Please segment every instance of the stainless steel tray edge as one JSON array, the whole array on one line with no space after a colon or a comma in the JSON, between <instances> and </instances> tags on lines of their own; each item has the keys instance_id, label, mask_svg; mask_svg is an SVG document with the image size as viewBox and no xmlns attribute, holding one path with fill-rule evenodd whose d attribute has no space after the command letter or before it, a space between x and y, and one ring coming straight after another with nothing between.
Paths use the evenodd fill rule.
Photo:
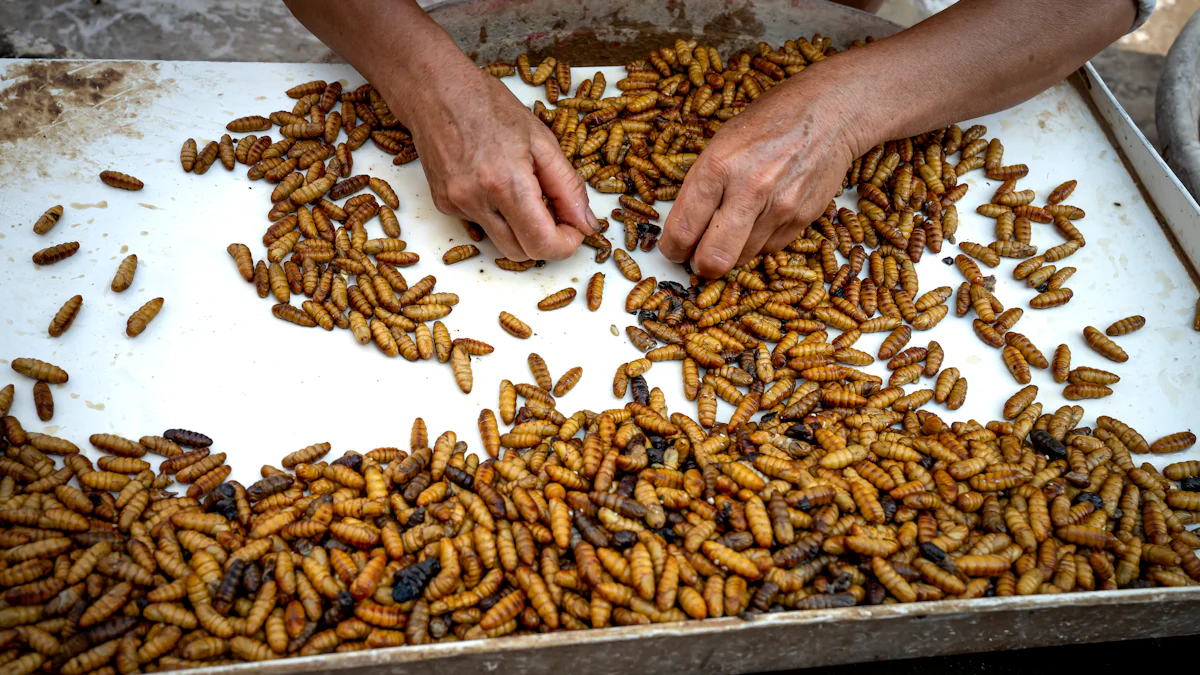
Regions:
<instances>
[{"instance_id":1,"label":"stainless steel tray edge","mask_svg":"<svg viewBox=\"0 0 1200 675\"><path fill-rule=\"evenodd\" d=\"M1131 172L1140 182L1142 189L1163 219L1160 223L1176 247L1194 282L1200 286L1200 276L1197 272L1197 266L1200 262L1200 206L1149 142L1119 103L1092 65L1088 63L1078 71L1083 88L1115 142L1121 150Z\"/></svg>"},{"instance_id":2,"label":"stainless steel tray edge","mask_svg":"<svg viewBox=\"0 0 1200 675\"><path fill-rule=\"evenodd\" d=\"M652 675L682 673L738 673L1045 646L1200 634L1200 587L963 600L791 612L671 624L556 633L424 646L383 649L192 670L198 675L294 675L403 675L423 673L499 673L587 675L624 672Z\"/></svg>"}]
</instances>

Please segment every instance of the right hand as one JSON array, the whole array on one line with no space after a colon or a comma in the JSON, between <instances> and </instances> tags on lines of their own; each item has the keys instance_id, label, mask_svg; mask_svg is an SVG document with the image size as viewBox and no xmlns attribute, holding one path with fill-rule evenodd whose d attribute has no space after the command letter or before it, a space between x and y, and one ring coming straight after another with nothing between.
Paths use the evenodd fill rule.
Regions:
<instances>
[{"instance_id":1,"label":"right hand","mask_svg":"<svg viewBox=\"0 0 1200 675\"><path fill-rule=\"evenodd\" d=\"M409 126L437 208L443 213L479 223L505 256L515 261L567 259L576 251L585 235L594 232L599 223L589 208L585 185L564 156L554 135L500 81L463 60L465 67L446 70L405 91L384 91L387 100L401 102L407 113L404 117ZM542 201L543 194L551 200L561 223L557 223Z\"/></svg>"}]
</instances>

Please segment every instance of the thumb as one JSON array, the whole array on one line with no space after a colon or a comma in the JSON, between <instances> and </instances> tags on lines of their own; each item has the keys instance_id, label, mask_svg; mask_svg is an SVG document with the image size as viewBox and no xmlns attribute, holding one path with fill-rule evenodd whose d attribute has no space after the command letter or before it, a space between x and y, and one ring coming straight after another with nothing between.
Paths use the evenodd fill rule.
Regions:
<instances>
[{"instance_id":1,"label":"thumb","mask_svg":"<svg viewBox=\"0 0 1200 675\"><path fill-rule=\"evenodd\" d=\"M599 229L598 220L589 207L586 185L581 177L575 172L548 130L543 127L538 130L532 146L535 174L545 195L553 202L555 210L561 220L586 234L591 234Z\"/></svg>"}]
</instances>

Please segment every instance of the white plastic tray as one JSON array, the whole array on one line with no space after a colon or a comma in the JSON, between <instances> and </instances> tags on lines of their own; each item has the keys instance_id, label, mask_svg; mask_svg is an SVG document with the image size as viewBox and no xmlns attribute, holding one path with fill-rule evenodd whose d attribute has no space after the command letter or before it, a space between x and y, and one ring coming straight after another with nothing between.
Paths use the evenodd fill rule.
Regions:
<instances>
[{"instance_id":1,"label":"white plastic tray","mask_svg":"<svg viewBox=\"0 0 1200 675\"><path fill-rule=\"evenodd\" d=\"M449 428L478 450L476 419L481 407L495 408L498 380L533 381L524 361L531 350L544 356L555 378L570 366L583 365L583 380L558 406L565 411L616 407L610 386L615 366L639 356L623 334L635 318L622 311L630 287L611 261L598 267L586 246L571 260L515 275L495 268L496 250L485 241L481 257L449 268L440 261L445 249L468 241L459 222L435 211L419 164L397 167L369 143L356 153L354 171L384 177L400 194L402 237L423 261L403 271L410 284L428 273L438 277L437 291L456 291L463 300L445 321L455 336L477 337L496 346L495 354L473 360L476 387L470 396L458 392L447 364L386 359L373 345L359 346L347 331L304 330L271 317L270 308L238 274L224 248L231 242L245 242L259 259L271 184L247 180L244 165L229 174L218 164L202 177L183 173L176 158L183 139L216 140L231 118L292 107L283 90L310 79L340 80L351 88L363 82L347 65L61 62L49 66L77 77L121 76L94 102L46 84L65 109L57 119L13 140L14 116L31 114L0 93L0 162L0 194L6 221L0 231L0 364L25 355L60 364L72 374L69 384L54 387L57 410L49 425L37 422L28 380L12 372L0 379L19 385L13 413L30 429L60 435L85 447L88 434L107 431L135 439L176 426L202 431L217 440L213 449L229 453L235 479L253 482L262 463L277 463L283 454L318 441L332 441L335 452L407 445L412 418L423 416L433 437ZM1069 283L1076 296L1068 306L1042 312L1027 308L1034 291L1010 277L1016 261L1006 260L995 272L1002 302L1027 309L1018 327L1049 356L1060 342L1071 346L1075 364L1114 370L1123 378L1112 398L1085 403L1087 425L1104 413L1134 424L1149 439L1191 427L1200 401L1200 333L1191 330L1197 289L1103 127L1078 90L1065 82L1015 109L977 120L1004 141L1006 163L1026 162L1032 170L1019 187L1037 190L1039 204L1053 187L1072 177L1081 183L1068 202L1088 211L1078 225L1089 245L1059 265L1079 268ZM930 404L944 419L998 420L1003 401L1019 388L1004 368L999 354L973 336L970 320L950 315L936 330L914 334L913 346L937 339L947 351L944 365L958 367L971 383L967 403L958 413ZM1085 346L1081 331L1086 324L1101 328L1129 314L1144 314L1148 327L1119 341L1132 357L1127 364L1112 364ZM997 185L972 171L965 179L973 188L960 204L959 241L990 242L995 221L973 213ZM589 313L582 296L566 309L539 313L536 300L567 285L580 290L597 269L607 274L602 310ZM958 271L939 260L959 251L948 243L940 256L926 254L919 266L922 291L962 282ZM678 363L660 363L647 374L649 383L662 388L673 408L694 415L694 406L683 398ZM141 337L129 340L123 332L128 314L156 295L166 298L165 308ZM67 335L50 339L45 329L60 304L78 292L85 307ZM83 244L76 257L39 269L29 261L33 251L69 239ZM654 253L634 253L644 275L687 282L683 272ZM135 283L121 295L108 290L114 269L128 251L140 257ZM104 168L128 172L146 181L137 194L108 188L96 176ZM17 83L46 62L0 61L0 92ZM496 316L503 308L531 324L535 337L520 341L501 331ZM1066 402L1047 371L1033 371L1048 413ZM67 207L60 224L46 237L33 234L32 223L56 202ZM1062 242L1051 225L1035 225L1034 241L1042 250ZM1189 201L1171 215L1175 226L1193 227L1195 206ZM603 218L616 204L615 197L589 192L596 214ZM506 81L526 104L541 91L510 77ZM854 346L874 352L883 335L868 335ZM621 226L616 223L609 238L622 247ZM575 69L573 80L590 77L594 71ZM1151 457L1160 466L1183 456ZM610 88L622 71L608 67ZM838 202L854 208L852 192ZM869 370L886 376L881 362ZM377 220L368 233L381 237Z\"/></svg>"}]
</instances>

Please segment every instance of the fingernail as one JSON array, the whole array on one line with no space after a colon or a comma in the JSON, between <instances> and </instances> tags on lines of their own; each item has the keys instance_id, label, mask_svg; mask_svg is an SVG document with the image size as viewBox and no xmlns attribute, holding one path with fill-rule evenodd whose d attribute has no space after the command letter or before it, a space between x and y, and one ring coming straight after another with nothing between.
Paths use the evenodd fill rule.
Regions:
<instances>
[{"instance_id":1,"label":"fingernail","mask_svg":"<svg viewBox=\"0 0 1200 675\"><path fill-rule=\"evenodd\" d=\"M598 219L590 207L586 208L586 215L589 226L598 231L599 227L599 223Z\"/></svg>"}]
</instances>

